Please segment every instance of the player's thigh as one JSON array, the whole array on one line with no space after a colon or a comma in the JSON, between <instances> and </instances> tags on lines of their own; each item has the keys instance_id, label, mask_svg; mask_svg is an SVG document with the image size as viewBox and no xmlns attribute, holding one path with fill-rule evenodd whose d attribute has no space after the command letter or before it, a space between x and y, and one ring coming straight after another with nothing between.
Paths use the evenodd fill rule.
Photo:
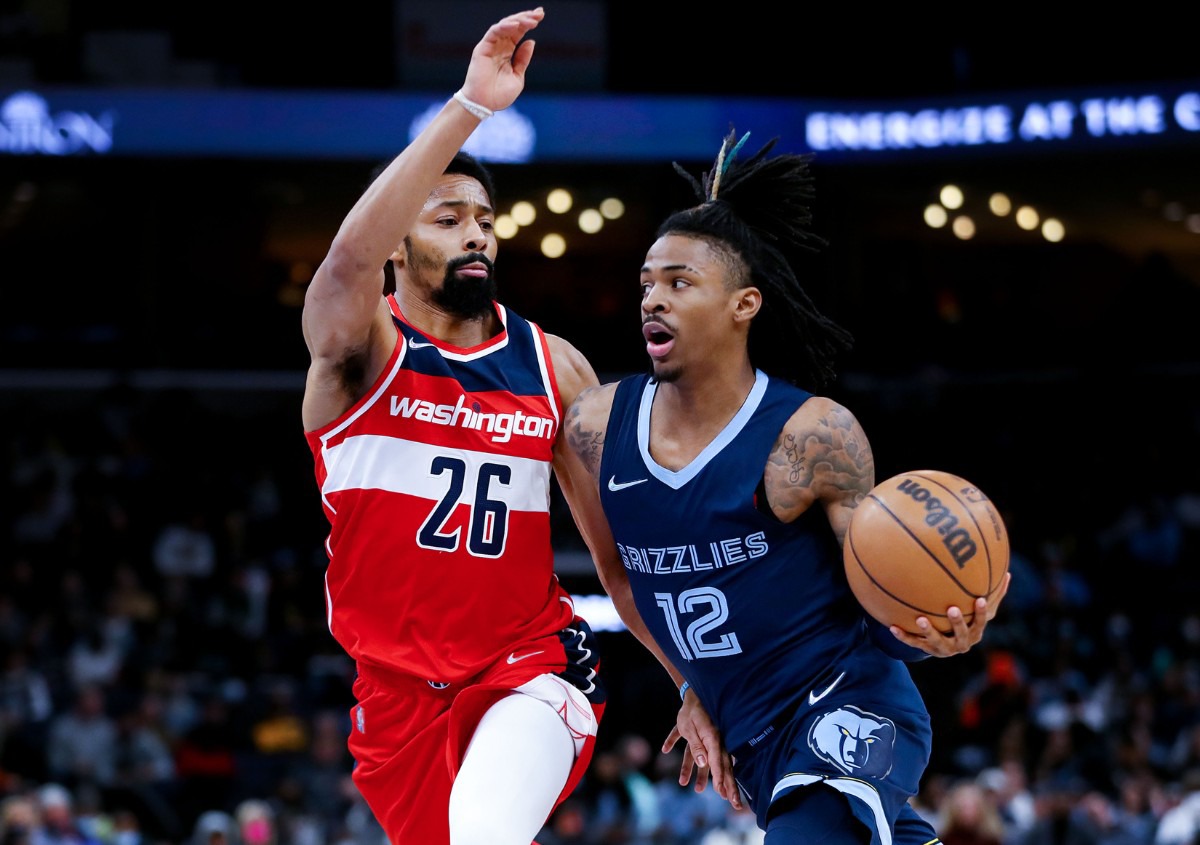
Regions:
<instances>
[{"instance_id":1,"label":"player's thigh","mask_svg":"<svg viewBox=\"0 0 1200 845\"><path fill-rule=\"evenodd\" d=\"M564 790L576 759L574 739L560 715L544 701L519 693L513 693L492 705L480 720L470 741L453 785L449 806L449 826L452 845L511 845L527 845L542 827Z\"/></svg>"},{"instance_id":2,"label":"player's thigh","mask_svg":"<svg viewBox=\"0 0 1200 845\"><path fill-rule=\"evenodd\" d=\"M870 845L872 834L852 812L847 798L834 789L818 784L796 789L778 799L772 805L767 822L765 845Z\"/></svg>"},{"instance_id":3,"label":"player's thigh","mask_svg":"<svg viewBox=\"0 0 1200 845\"><path fill-rule=\"evenodd\" d=\"M933 845L940 841L938 836L932 824L918 813L911 805L906 804L901 809L894 826L893 841L894 845Z\"/></svg>"},{"instance_id":4,"label":"player's thigh","mask_svg":"<svg viewBox=\"0 0 1200 845\"><path fill-rule=\"evenodd\" d=\"M432 845L449 842L447 811L452 785L445 759L445 729L432 729L410 744L404 755L398 755L386 764L367 771L358 766L353 773L353 779L359 791L392 842L420 842Z\"/></svg>"}]
</instances>

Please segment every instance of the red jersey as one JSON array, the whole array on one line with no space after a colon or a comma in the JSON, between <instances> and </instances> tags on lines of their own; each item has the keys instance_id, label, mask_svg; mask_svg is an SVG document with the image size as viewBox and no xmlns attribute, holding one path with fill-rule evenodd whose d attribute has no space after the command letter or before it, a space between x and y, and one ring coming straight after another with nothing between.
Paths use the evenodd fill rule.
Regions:
<instances>
[{"instance_id":1,"label":"red jersey","mask_svg":"<svg viewBox=\"0 0 1200 845\"><path fill-rule=\"evenodd\" d=\"M549 516L551 463L562 410L546 340L540 329L496 303L503 331L478 347L458 348L422 334L405 321L393 297L387 297L398 329L396 345L382 375L361 400L330 424L305 434L314 456L316 478L331 528L327 541L326 597L329 631L357 662L436 682L458 683L469 679L508 653L511 644L560 631L574 619L571 600L554 575Z\"/></svg>"}]
</instances>

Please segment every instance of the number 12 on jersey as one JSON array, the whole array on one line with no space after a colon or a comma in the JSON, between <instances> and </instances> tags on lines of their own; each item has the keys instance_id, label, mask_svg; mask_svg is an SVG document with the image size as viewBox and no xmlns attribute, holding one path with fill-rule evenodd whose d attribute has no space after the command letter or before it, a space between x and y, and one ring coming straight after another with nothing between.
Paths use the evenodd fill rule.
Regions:
<instances>
[{"instance_id":1,"label":"number 12 on jersey","mask_svg":"<svg viewBox=\"0 0 1200 845\"><path fill-rule=\"evenodd\" d=\"M736 633L732 632L721 633L706 637L728 620L729 612L726 597L720 590L709 587L687 589L676 596L670 593L654 593L656 604L662 609L672 638L682 657L686 660L737 655L742 652ZM684 629L680 626L691 616L695 616Z\"/></svg>"}]
</instances>

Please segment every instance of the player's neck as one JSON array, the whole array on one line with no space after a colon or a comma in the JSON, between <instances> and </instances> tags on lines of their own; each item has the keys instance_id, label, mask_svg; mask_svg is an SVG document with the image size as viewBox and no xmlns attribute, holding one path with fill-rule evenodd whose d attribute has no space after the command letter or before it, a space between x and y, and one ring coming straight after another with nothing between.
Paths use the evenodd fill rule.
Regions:
<instances>
[{"instance_id":1,"label":"player's neck","mask_svg":"<svg viewBox=\"0 0 1200 845\"><path fill-rule=\"evenodd\" d=\"M653 412L675 431L719 432L742 407L755 383L755 372L747 361L736 368L722 369L706 369L693 375L682 374L677 380L660 384L656 391Z\"/></svg>"},{"instance_id":2,"label":"player's neck","mask_svg":"<svg viewBox=\"0 0 1200 845\"><path fill-rule=\"evenodd\" d=\"M395 297L401 312L408 323L426 335L456 347L471 348L480 345L495 336L502 328L494 307L478 317L467 318L448 312L426 299L406 294L398 287Z\"/></svg>"}]
</instances>

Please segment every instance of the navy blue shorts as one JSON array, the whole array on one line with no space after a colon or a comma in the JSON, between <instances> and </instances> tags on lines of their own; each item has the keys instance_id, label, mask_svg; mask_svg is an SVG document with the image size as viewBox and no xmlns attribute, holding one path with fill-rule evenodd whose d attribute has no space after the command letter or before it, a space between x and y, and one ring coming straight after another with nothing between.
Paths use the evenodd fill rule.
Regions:
<instances>
[{"instance_id":1,"label":"navy blue shorts","mask_svg":"<svg viewBox=\"0 0 1200 845\"><path fill-rule=\"evenodd\" d=\"M906 665L867 645L836 665L797 701L756 735L766 737L754 745L733 748L735 776L756 814L760 828L765 829L772 804L797 789L815 786L834 789L847 798L851 811L871 832L871 845L923 845L937 839L934 829L914 812L907 802L916 794L930 755L932 735L928 713Z\"/></svg>"}]
</instances>

